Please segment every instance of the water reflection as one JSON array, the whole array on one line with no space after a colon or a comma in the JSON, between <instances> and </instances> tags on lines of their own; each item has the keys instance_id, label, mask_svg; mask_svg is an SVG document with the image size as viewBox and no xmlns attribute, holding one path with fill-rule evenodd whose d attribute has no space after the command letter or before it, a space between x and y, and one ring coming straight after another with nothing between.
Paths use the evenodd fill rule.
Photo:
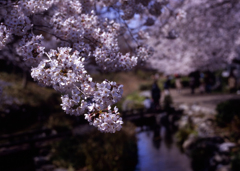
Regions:
<instances>
[{"instance_id":1,"label":"water reflection","mask_svg":"<svg viewBox=\"0 0 240 171\"><path fill-rule=\"evenodd\" d=\"M137 131L139 131L137 135L138 141L138 151L139 161L137 166L136 167L136 171L191 171L190 161L186 155L182 153L181 152L179 148L177 147L172 134L172 130L171 128L156 126L152 127L155 129L150 129L149 127L145 126L141 128L137 128Z\"/></svg>"}]
</instances>

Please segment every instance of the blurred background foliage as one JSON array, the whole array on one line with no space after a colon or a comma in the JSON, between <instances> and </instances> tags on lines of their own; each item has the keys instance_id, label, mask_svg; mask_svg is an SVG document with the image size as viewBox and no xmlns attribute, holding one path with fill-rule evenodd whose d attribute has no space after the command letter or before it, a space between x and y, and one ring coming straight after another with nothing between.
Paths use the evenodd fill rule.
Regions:
<instances>
[{"instance_id":1,"label":"blurred background foliage","mask_svg":"<svg viewBox=\"0 0 240 171\"><path fill-rule=\"evenodd\" d=\"M70 170L95 171L107 170L116 171L129 171L134 170L138 160L137 141L135 133L135 127L130 123L124 123L123 130L114 134L105 134L101 133L91 126L84 120L83 116L79 117L67 115L62 111L60 104L60 94L48 87L41 87L28 76L24 78L24 73L10 65L8 69L4 64L5 69L0 67L0 79L3 85L3 104L0 108L0 134L18 133L22 133L27 131L47 128L57 130L57 132L73 131L80 125L87 125L86 129L82 129L80 134L74 134L63 139L53 143L50 148L51 163L57 167L66 168ZM124 89L123 98L116 104L120 111L127 109L143 109L143 101L147 98L140 93L151 91L153 80L153 76L157 73L153 70L137 70L129 72L107 73L103 73L93 74L93 79L99 82L105 79L111 80L124 85ZM220 103L217 107L216 121L218 126L216 130L221 133L230 140L234 142L239 140L240 115L239 100L233 100ZM190 134L198 134L190 123L178 131L176 136L180 146L188 138ZM239 166L240 159L239 154L239 150L235 150L232 154L232 168L236 170ZM163 98L163 108L170 108L174 100L170 95ZM193 154L193 158L199 155L203 157L209 156L207 152L200 148L196 148L196 150ZM158 84L163 94L163 86L166 79L165 75L159 74ZM183 87L189 85L189 76L182 76L181 80ZM226 90L227 80L223 80L223 90L215 93L222 93ZM171 87L175 88L175 77L171 76ZM24 79L27 79L27 84L23 86Z\"/></svg>"},{"instance_id":2,"label":"blurred background foliage","mask_svg":"<svg viewBox=\"0 0 240 171\"><path fill-rule=\"evenodd\" d=\"M217 110L216 121L217 121L218 125L223 127L234 122L235 124L239 124L240 122L240 109L239 105L240 103L240 99L232 99L218 104L216 110Z\"/></svg>"},{"instance_id":3,"label":"blurred background foliage","mask_svg":"<svg viewBox=\"0 0 240 171\"><path fill-rule=\"evenodd\" d=\"M96 130L90 132L84 135L80 135L69 138L53 144L52 155L52 160L55 165L59 167L81 169L79 168L84 168L87 170L92 171L96 170L101 171L111 170L112 171L129 171L134 170L135 166L137 163L137 150L135 132L135 127L130 123L126 123L121 131L114 134L110 134L102 133Z\"/></svg>"}]
</instances>

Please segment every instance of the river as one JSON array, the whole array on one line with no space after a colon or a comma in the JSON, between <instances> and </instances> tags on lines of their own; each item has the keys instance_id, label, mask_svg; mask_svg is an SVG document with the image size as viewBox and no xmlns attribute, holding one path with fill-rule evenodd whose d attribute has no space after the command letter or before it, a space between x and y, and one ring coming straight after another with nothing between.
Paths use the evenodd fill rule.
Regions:
<instances>
[{"instance_id":1,"label":"river","mask_svg":"<svg viewBox=\"0 0 240 171\"><path fill-rule=\"evenodd\" d=\"M151 130L149 127L145 126L143 127L138 127L137 130L138 134L137 132L138 143L137 141L138 149L138 160L139 160L137 165L135 171L192 171L190 164L190 159L183 153L181 151L177 145L174 136L169 130L162 126L162 127L155 129L155 131Z\"/></svg>"}]
</instances>

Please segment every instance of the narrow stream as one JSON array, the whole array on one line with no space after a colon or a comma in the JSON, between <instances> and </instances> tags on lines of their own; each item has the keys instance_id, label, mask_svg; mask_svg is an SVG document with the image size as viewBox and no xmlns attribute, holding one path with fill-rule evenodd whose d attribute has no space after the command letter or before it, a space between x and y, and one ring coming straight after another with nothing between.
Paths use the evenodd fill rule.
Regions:
<instances>
[{"instance_id":1,"label":"narrow stream","mask_svg":"<svg viewBox=\"0 0 240 171\"><path fill-rule=\"evenodd\" d=\"M164 127L163 126L156 131L157 130L154 131L150 129L146 126L145 126L141 128L139 127L137 128L138 148L138 160L139 160L137 165L135 171L192 171L190 164L190 159L184 154L183 154L177 146L174 136L171 132L170 132Z\"/></svg>"}]
</instances>

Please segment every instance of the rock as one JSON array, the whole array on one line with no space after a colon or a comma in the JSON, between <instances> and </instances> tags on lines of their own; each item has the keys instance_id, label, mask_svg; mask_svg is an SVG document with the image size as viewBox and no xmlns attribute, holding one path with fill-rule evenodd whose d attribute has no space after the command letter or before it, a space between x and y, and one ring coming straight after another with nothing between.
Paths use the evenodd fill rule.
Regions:
<instances>
[{"instance_id":1,"label":"rock","mask_svg":"<svg viewBox=\"0 0 240 171\"><path fill-rule=\"evenodd\" d=\"M191 110L195 113L197 113L201 112L201 107L195 104L191 106Z\"/></svg>"},{"instance_id":2,"label":"rock","mask_svg":"<svg viewBox=\"0 0 240 171\"><path fill-rule=\"evenodd\" d=\"M195 104L189 106L185 104L182 104L178 106L180 110L181 109L184 110L184 113L190 116L202 114L200 115L215 115L216 113L215 109L213 109L199 105Z\"/></svg>"},{"instance_id":3,"label":"rock","mask_svg":"<svg viewBox=\"0 0 240 171\"><path fill-rule=\"evenodd\" d=\"M50 164L49 163L49 157L47 156L36 156L38 157L34 157L34 162L36 167L39 168L40 168L44 165Z\"/></svg>"},{"instance_id":4,"label":"rock","mask_svg":"<svg viewBox=\"0 0 240 171\"><path fill-rule=\"evenodd\" d=\"M64 168L58 168L53 171L68 171L68 169Z\"/></svg>"},{"instance_id":5,"label":"rock","mask_svg":"<svg viewBox=\"0 0 240 171\"><path fill-rule=\"evenodd\" d=\"M38 157L34 157L34 162L44 161L48 161L49 159L49 157L47 156L36 156Z\"/></svg>"},{"instance_id":6,"label":"rock","mask_svg":"<svg viewBox=\"0 0 240 171\"><path fill-rule=\"evenodd\" d=\"M188 139L184 141L183 146L183 147L185 150L193 143L197 140L197 136L193 134L190 134L188 137Z\"/></svg>"},{"instance_id":7,"label":"rock","mask_svg":"<svg viewBox=\"0 0 240 171\"><path fill-rule=\"evenodd\" d=\"M230 142L227 142L220 144L219 147L218 146L220 152L228 152L231 150L229 149L236 146L236 144L231 142Z\"/></svg>"},{"instance_id":8,"label":"rock","mask_svg":"<svg viewBox=\"0 0 240 171\"><path fill-rule=\"evenodd\" d=\"M51 135L57 135L57 131L53 129L51 132Z\"/></svg>"},{"instance_id":9,"label":"rock","mask_svg":"<svg viewBox=\"0 0 240 171\"><path fill-rule=\"evenodd\" d=\"M54 165L48 164L50 165L45 165L41 167L42 170L47 171L53 171L55 167Z\"/></svg>"},{"instance_id":10,"label":"rock","mask_svg":"<svg viewBox=\"0 0 240 171\"><path fill-rule=\"evenodd\" d=\"M209 137L213 137L214 136L214 132L212 126L207 124L208 123L204 122L199 125L197 130L198 132L199 137L204 138Z\"/></svg>"},{"instance_id":11,"label":"rock","mask_svg":"<svg viewBox=\"0 0 240 171\"><path fill-rule=\"evenodd\" d=\"M215 167L217 164L216 159L215 161L214 157L211 157L209 163L211 167Z\"/></svg>"},{"instance_id":12,"label":"rock","mask_svg":"<svg viewBox=\"0 0 240 171\"><path fill-rule=\"evenodd\" d=\"M184 104L180 104L182 105L179 105L179 109L181 109L185 111L188 111L189 109L188 105Z\"/></svg>"},{"instance_id":13,"label":"rock","mask_svg":"<svg viewBox=\"0 0 240 171\"><path fill-rule=\"evenodd\" d=\"M219 163L223 160L221 156L218 154L217 153L214 157L214 160Z\"/></svg>"},{"instance_id":14,"label":"rock","mask_svg":"<svg viewBox=\"0 0 240 171\"><path fill-rule=\"evenodd\" d=\"M196 117L192 117L193 124L198 125L200 125L203 121L203 119L201 118Z\"/></svg>"},{"instance_id":15,"label":"rock","mask_svg":"<svg viewBox=\"0 0 240 171\"><path fill-rule=\"evenodd\" d=\"M222 164L226 165L230 163L231 160L229 155L223 154L222 157L223 161L222 159Z\"/></svg>"},{"instance_id":16,"label":"rock","mask_svg":"<svg viewBox=\"0 0 240 171\"><path fill-rule=\"evenodd\" d=\"M189 119L188 118L190 117L186 116L182 116L180 120L179 119L177 126L178 124L179 128L182 128L188 124L189 122L188 123Z\"/></svg>"},{"instance_id":17,"label":"rock","mask_svg":"<svg viewBox=\"0 0 240 171\"><path fill-rule=\"evenodd\" d=\"M230 166L228 165L218 165L216 171L230 171Z\"/></svg>"}]
</instances>

